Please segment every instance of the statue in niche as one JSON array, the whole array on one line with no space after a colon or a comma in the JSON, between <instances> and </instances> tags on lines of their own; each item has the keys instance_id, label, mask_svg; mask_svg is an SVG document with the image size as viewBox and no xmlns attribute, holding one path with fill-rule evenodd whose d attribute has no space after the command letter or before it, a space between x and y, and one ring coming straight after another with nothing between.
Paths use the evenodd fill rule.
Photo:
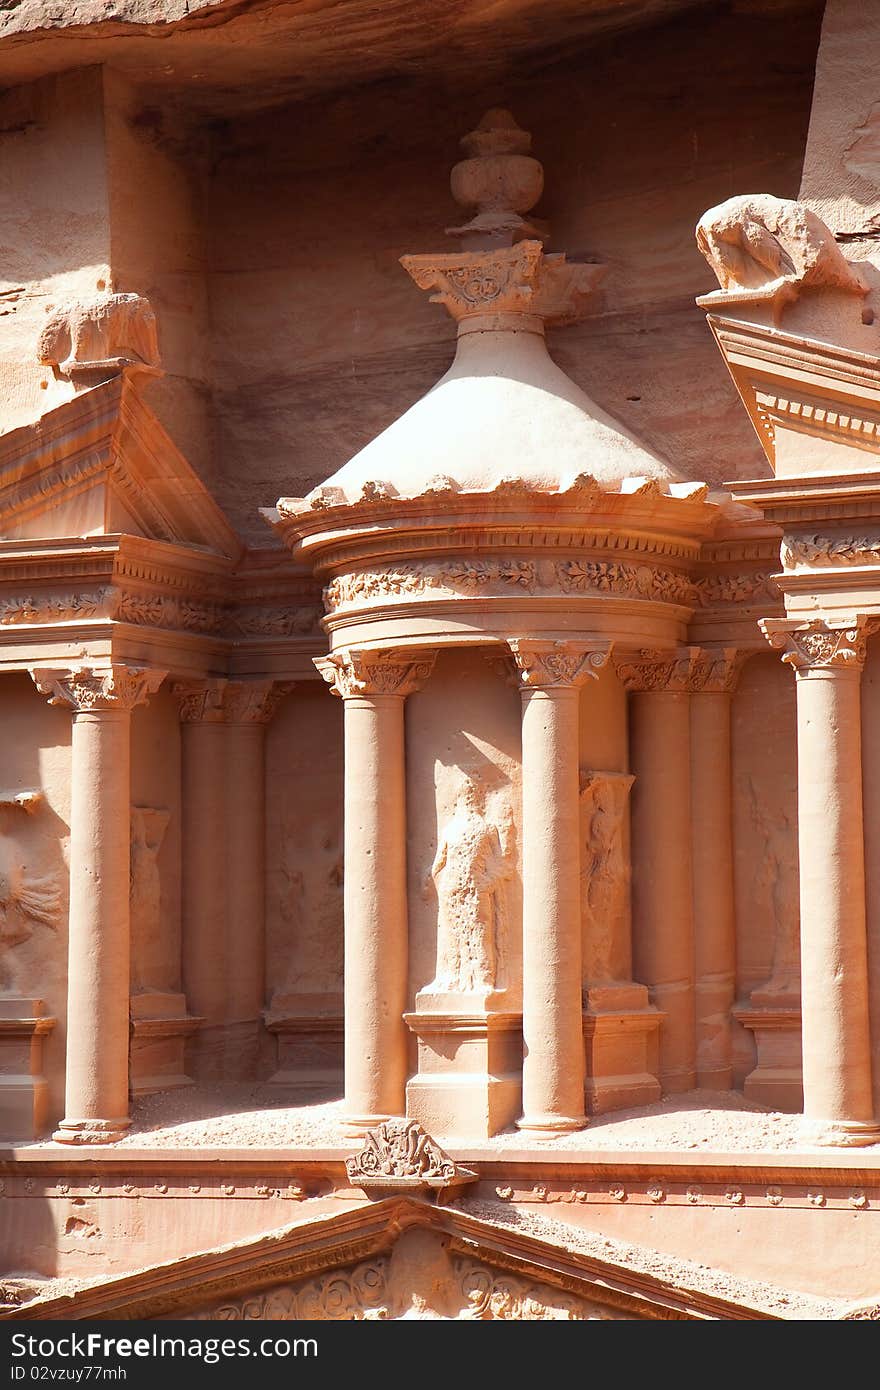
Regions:
<instances>
[{"instance_id":1,"label":"statue in niche","mask_svg":"<svg viewBox=\"0 0 880 1390\"><path fill-rule=\"evenodd\" d=\"M35 874L21 859L21 851L15 842L4 837L0 851L0 945L3 949L0 989L15 991L20 987L10 949L30 940L37 924L56 930L58 926L62 901L60 882L55 873Z\"/></svg>"},{"instance_id":2,"label":"statue in niche","mask_svg":"<svg viewBox=\"0 0 880 1390\"><path fill-rule=\"evenodd\" d=\"M483 791L476 779L467 776L459 791L452 814L442 830L426 888L433 882L438 898L437 969L430 991L487 994L502 985L508 925L507 884L514 871L512 811L507 806L497 824L485 816Z\"/></svg>"},{"instance_id":3,"label":"statue in niche","mask_svg":"<svg viewBox=\"0 0 880 1390\"><path fill-rule=\"evenodd\" d=\"M763 905L774 927L773 963L770 978L751 994L759 1003L773 998L782 1003L798 1003L800 998L799 884L796 816L781 804L775 809L767 806L766 795L757 796L754 781L750 781L751 814L763 849L755 881L756 900Z\"/></svg>"},{"instance_id":4,"label":"statue in niche","mask_svg":"<svg viewBox=\"0 0 880 1390\"><path fill-rule=\"evenodd\" d=\"M584 939L584 973L587 981L604 984L614 978L613 961L614 946L626 924L629 905L630 867L624 841L625 816L633 775L595 772L587 775L581 793L586 823L581 878L581 902Z\"/></svg>"},{"instance_id":5,"label":"statue in niche","mask_svg":"<svg viewBox=\"0 0 880 1390\"><path fill-rule=\"evenodd\" d=\"M161 927L161 882L158 857L170 818L170 812L165 809L131 806L130 894L130 913L134 963L158 937ZM135 978L132 986L136 991L153 987L157 983Z\"/></svg>"}]
</instances>

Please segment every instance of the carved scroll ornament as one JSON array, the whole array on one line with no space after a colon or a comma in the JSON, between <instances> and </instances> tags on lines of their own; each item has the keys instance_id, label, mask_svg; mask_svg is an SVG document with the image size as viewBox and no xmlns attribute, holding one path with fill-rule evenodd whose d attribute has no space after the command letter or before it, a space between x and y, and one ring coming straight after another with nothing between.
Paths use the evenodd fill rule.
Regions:
<instances>
[{"instance_id":1,"label":"carved scroll ornament","mask_svg":"<svg viewBox=\"0 0 880 1390\"><path fill-rule=\"evenodd\" d=\"M512 638L508 643L518 672L521 685L527 689L542 688L542 689L579 686L589 679L597 679L601 670L607 665L611 651L611 643L588 645L574 641L546 641L538 639Z\"/></svg>"},{"instance_id":2,"label":"carved scroll ornament","mask_svg":"<svg viewBox=\"0 0 880 1390\"><path fill-rule=\"evenodd\" d=\"M456 1164L414 1120L391 1119L367 1133L363 1150L346 1160L346 1170L350 1182L357 1186L372 1182L434 1186L450 1184L457 1176Z\"/></svg>"},{"instance_id":3,"label":"carved scroll ornament","mask_svg":"<svg viewBox=\"0 0 880 1390\"><path fill-rule=\"evenodd\" d=\"M782 661L792 666L800 677L808 675L813 671L835 669L862 670L867 652L867 638L876 627L875 623L860 616L839 625L832 625L820 620L798 625L781 620L762 620L759 624L771 647L782 651Z\"/></svg>"},{"instance_id":4,"label":"carved scroll ornament","mask_svg":"<svg viewBox=\"0 0 880 1390\"><path fill-rule=\"evenodd\" d=\"M67 706L77 713L118 710L128 711L145 702L160 686L167 672L115 663L105 668L81 667L68 671L39 668L30 672L39 692L48 696L50 704Z\"/></svg>"}]
</instances>

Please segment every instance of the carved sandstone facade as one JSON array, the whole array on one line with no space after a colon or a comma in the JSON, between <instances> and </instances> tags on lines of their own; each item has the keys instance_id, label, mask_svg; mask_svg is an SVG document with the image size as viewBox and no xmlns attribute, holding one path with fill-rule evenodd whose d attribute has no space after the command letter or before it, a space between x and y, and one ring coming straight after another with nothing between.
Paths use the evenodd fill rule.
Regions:
<instances>
[{"instance_id":1,"label":"carved sandstone facade","mask_svg":"<svg viewBox=\"0 0 880 1390\"><path fill-rule=\"evenodd\" d=\"M473 4L454 38L440 0L348 6L346 32L261 0L183 15L121 0L126 35L83 18L69 64L66 16L20 40L27 7L0 8L0 165L6 198L0 288L0 1131L0 1222L8 1218L3 1317L59 1312L28 1280L105 1269L100 1285L75 1292L76 1314L258 1320L490 1320L769 1316L766 1287L875 1306L880 1122L880 675L880 368L874 94L880 27L852 1L790 0L726 7L692 3L674 29L660 4L600 5ZM727 1300L706 1286L701 1263L754 1283ZM505 84L535 132L494 102ZM771 192L746 193L758 166ZM661 1278L658 1259L691 1261Z\"/></svg>"}]
</instances>

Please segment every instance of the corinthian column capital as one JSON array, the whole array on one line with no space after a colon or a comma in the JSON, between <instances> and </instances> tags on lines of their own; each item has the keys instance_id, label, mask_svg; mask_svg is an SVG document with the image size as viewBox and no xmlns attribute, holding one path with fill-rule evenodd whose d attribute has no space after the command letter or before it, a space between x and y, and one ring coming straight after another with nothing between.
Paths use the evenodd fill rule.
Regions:
<instances>
[{"instance_id":1,"label":"corinthian column capital","mask_svg":"<svg viewBox=\"0 0 880 1390\"><path fill-rule=\"evenodd\" d=\"M762 619L759 624L771 647L782 651L782 661L792 666L800 678L814 672L835 669L861 671L865 662L867 638L876 629L876 622L863 614L850 615L833 624L819 618L805 623L782 619Z\"/></svg>"},{"instance_id":2,"label":"corinthian column capital","mask_svg":"<svg viewBox=\"0 0 880 1390\"><path fill-rule=\"evenodd\" d=\"M652 692L683 693L707 692L712 693L730 692L734 687L747 653L740 652L735 648L702 648L693 646L673 649L645 649L621 655L615 663L617 674L626 690L636 693Z\"/></svg>"},{"instance_id":3,"label":"corinthian column capital","mask_svg":"<svg viewBox=\"0 0 880 1390\"><path fill-rule=\"evenodd\" d=\"M205 680L177 682L172 686L172 692L178 702L181 723L250 724L267 724L273 716L282 697L291 687L292 683L269 680L228 680L224 678L210 678Z\"/></svg>"},{"instance_id":4,"label":"corinthian column capital","mask_svg":"<svg viewBox=\"0 0 880 1390\"><path fill-rule=\"evenodd\" d=\"M573 640L550 640L526 638L512 638L507 641L516 667L521 687L527 689L548 689L580 686L590 679L597 679L600 671L607 665L611 652L611 642L588 642Z\"/></svg>"},{"instance_id":5,"label":"corinthian column capital","mask_svg":"<svg viewBox=\"0 0 880 1390\"><path fill-rule=\"evenodd\" d=\"M103 668L83 666L67 670L43 668L32 669L30 674L39 692L47 696L51 705L65 705L77 713L87 713L97 711L118 711L127 712L146 701L159 687L168 672L115 663Z\"/></svg>"},{"instance_id":6,"label":"corinthian column capital","mask_svg":"<svg viewBox=\"0 0 880 1390\"><path fill-rule=\"evenodd\" d=\"M436 660L436 651L397 649L368 650L351 648L341 650L325 658L314 658L314 664L334 693L342 698L358 696L393 695L404 697L414 692L429 678Z\"/></svg>"}]
</instances>

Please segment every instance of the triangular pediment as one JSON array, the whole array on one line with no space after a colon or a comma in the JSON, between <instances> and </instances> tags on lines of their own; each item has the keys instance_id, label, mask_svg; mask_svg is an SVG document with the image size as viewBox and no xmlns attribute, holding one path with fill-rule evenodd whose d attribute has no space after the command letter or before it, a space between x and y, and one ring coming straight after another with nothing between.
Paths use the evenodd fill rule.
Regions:
<instances>
[{"instance_id":1,"label":"triangular pediment","mask_svg":"<svg viewBox=\"0 0 880 1390\"><path fill-rule=\"evenodd\" d=\"M37 422L19 427L0 439L0 540L35 540L127 534L149 539L205 548L237 560L242 552L241 543L214 499L140 395L134 382L125 371L46 413Z\"/></svg>"},{"instance_id":2,"label":"triangular pediment","mask_svg":"<svg viewBox=\"0 0 880 1390\"><path fill-rule=\"evenodd\" d=\"M361 1320L652 1320L761 1319L773 1316L765 1311L685 1287L681 1283L588 1255L515 1227L502 1226L453 1207L438 1206L419 1198L395 1196L326 1214L326 1208L286 1229L80 1289L72 1295L30 1302L7 1316L34 1319L139 1318L143 1319L356 1321Z\"/></svg>"}]
</instances>

